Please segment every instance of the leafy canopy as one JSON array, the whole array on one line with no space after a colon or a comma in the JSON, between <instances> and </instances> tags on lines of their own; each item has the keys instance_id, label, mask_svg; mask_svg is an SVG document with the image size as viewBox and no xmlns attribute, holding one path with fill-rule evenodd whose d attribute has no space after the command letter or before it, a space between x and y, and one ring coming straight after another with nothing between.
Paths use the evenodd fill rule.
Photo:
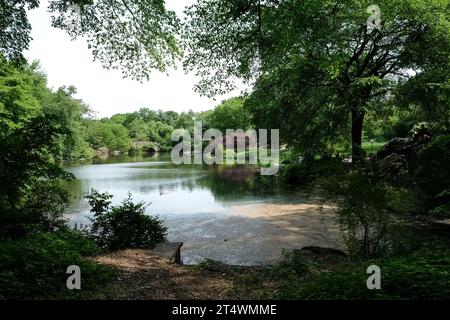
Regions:
<instances>
[{"instance_id":1,"label":"leafy canopy","mask_svg":"<svg viewBox=\"0 0 450 320\"><path fill-rule=\"evenodd\" d=\"M397 88L409 80L443 68L448 71L450 46L450 0L378 1L381 12L381 30L368 28L367 21L370 15L366 9L373 3L369 1L313 0L231 0L201 0L187 10L188 19L184 26L186 53L185 66L187 70L196 71L202 78L196 89L209 96L227 91L231 88L236 77L248 80L256 80L255 89L247 103L255 116L256 127L283 128L282 137L286 142L302 149L317 150L330 149L332 143L351 136L354 154L360 152L363 125L366 114L383 112L383 107L392 107L388 102ZM448 82L448 72L444 72L444 80Z\"/></svg>"},{"instance_id":2,"label":"leafy canopy","mask_svg":"<svg viewBox=\"0 0 450 320\"><path fill-rule=\"evenodd\" d=\"M86 40L95 60L100 62L106 69L120 69L124 76L140 80L148 79L150 72L155 69L165 71L168 66L172 66L181 53L176 37L179 26L179 21L174 12L165 9L165 0L50 0L48 8L52 16L52 26L65 31L74 39L82 37ZM0 52L10 59L23 60L22 53L29 47L31 26L27 18L26 10L37 8L40 4L38 0L20 0L16 1L0 0Z\"/></svg>"}]
</instances>

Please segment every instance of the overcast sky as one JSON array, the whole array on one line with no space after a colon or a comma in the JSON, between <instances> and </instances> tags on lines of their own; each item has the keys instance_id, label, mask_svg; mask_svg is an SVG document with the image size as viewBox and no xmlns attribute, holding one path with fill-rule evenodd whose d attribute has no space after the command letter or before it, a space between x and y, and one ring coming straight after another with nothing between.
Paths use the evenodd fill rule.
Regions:
<instances>
[{"instance_id":1,"label":"overcast sky","mask_svg":"<svg viewBox=\"0 0 450 320\"><path fill-rule=\"evenodd\" d=\"M225 96L215 98L216 100L206 98L193 91L193 86L197 81L194 75L185 75L182 69L169 71L168 75L156 71L150 76L150 81L142 84L129 79L123 79L120 72L104 70L99 63L93 61L91 53L83 39L72 41L65 32L51 27L50 16L47 12L47 0L42 0L40 8L29 12L29 19L32 25L32 40L29 50L24 54L30 61L39 59L41 67L46 73L48 77L49 86L56 89L64 85L74 85L78 90L77 97L89 104L99 117L110 116L117 113L131 112L143 107L154 109L173 110L178 112L187 110L202 111L211 109L224 99L240 93L235 92ZM185 6L196 2L196 0L166 0L167 7L181 14Z\"/></svg>"}]
</instances>

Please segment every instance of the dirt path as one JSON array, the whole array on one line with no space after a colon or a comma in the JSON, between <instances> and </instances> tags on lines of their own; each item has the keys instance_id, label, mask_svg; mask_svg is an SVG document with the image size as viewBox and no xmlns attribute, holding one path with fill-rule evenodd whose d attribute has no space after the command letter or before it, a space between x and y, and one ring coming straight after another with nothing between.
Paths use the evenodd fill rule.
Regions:
<instances>
[{"instance_id":1,"label":"dirt path","mask_svg":"<svg viewBox=\"0 0 450 320\"><path fill-rule=\"evenodd\" d=\"M234 282L236 278L246 273L256 272L251 268L243 268L239 271L233 270L219 270L209 271L197 267L172 264L160 257L153 256L149 250L124 250L96 257L95 262L114 267L120 271L118 279L107 291L102 298L109 299L195 299L201 300L214 299L244 299L235 291Z\"/></svg>"},{"instance_id":2,"label":"dirt path","mask_svg":"<svg viewBox=\"0 0 450 320\"><path fill-rule=\"evenodd\" d=\"M150 250L138 250L134 249L115 252L96 257L96 262L119 269L119 277L101 298L110 299L181 299L193 300L218 299L252 299L260 297L255 292L264 292L264 298L270 298L277 290L278 284L272 279L265 278L252 289L245 288L250 285L240 286L240 283L247 282L266 267L234 267L218 264L210 268L172 264L163 258L153 255ZM204 239L208 245L202 246L200 240L186 241L181 253L191 250L194 243L196 251L200 246L202 255L215 258L221 247L226 257L222 261L234 260L228 256L245 254L247 260L256 260L261 257L273 263L280 260L282 249L297 249L310 245L339 248L337 236L338 232L336 225L331 220L331 207L325 207L327 214L322 214L317 211L317 205L313 203L301 204L270 204L234 206L232 217L246 219L251 226L260 226L251 233L242 233L242 220L235 224L240 233L223 234L223 225L217 230L208 225L208 230L217 231L222 237ZM214 247L215 252L208 252L208 247ZM236 247L240 248L238 253L233 253ZM195 230L201 228L197 224Z\"/></svg>"}]
</instances>

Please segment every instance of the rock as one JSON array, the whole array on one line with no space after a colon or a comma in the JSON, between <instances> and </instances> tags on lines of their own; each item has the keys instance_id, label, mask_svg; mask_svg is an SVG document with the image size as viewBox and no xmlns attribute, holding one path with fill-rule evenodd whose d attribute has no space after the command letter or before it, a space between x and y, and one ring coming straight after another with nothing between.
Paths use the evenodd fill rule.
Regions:
<instances>
[{"instance_id":1,"label":"rock","mask_svg":"<svg viewBox=\"0 0 450 320\"><path fill-rule=\"evenodd\" d=\"M414 183L412 178L412 174L409 169L412 167L421 148L431 140L430 136L426 130L421 130L413 136L405 138L395 138L390 141L379 150L374 160L375 167L377 174L385 180L397 186L407 187L411 187Z\"/></svg>"},{"instance_id":2,"label":"rock","mask_svg":"<svg viewBox=\"0 0 450 320\"><path fill-rule=\"evenodd\" d=\"M114 150L109 153L112 154L114 156L120 156L122 155L122 151L118 150Z\"/></svg>"},{"instance_id":3,"label":"rock","mask_svg":"<svg viewBox=\"0 0 450 320\"><path fill-rule=\"evenodd\" d=\"M428 143L431 139L429 135L425 133L421 133L410 137L404 138L395 138L390 141L380 149L377 153L377 159L382 159L392 154L397 154L406 156L409 163L411 161L411 157L415 155L424 145Z\"/></svg>"},{"instance_id":4,"label":"rock","mask_svg":"<svg viewBox=\"0 0 450 320\"><path fill-rule=\"evenodd\" d=\"M410 147L412 142L412 137L410 138L395 138L391 140L380 149L377 153L377 159L381 159L389 155L394 153L397 154L402 154L406 155L409 154Z\"/></svg>"},{"instance_id":5,"label":"rock","mask_svg":"<svg viewBox=\"0 0 450 320\"><path fill-rule=\"evenodd\" d=\"M103 159L108 158L109 154L109 149L105 147L101 147L96 150L95 149L95 154L97 158Z\"/></svg>"},{"instance_id":6,"label":"rock","mask_svg":"<svg viewBox=\"0 0 450 320\"><path fill-rule=\"evenodd\" d=\"M332 248L319 247L313 246L309 246L299 249L294 249L294 254L301 255L311 256L324 255L331 255L343 257L347 257L346 253L340 250Z\"/></svg>"},{"instance_id":7,"label":"rock","mask_svg":"<svg viewBox=\"0 0 450 320\"><path fill-rule=\"evenodd\" d=\"M391 182L393 185L402 186L410 186L414 183L409 171L409 164L408 160L406 156L402 154L392 153L383 158L376 161L376 166L378 175L384 180Z\"/></svg>"},{"instance_id":8,"label":"rock","mask_svg":"<svg viewBox=\"0 0 450 320\"><path fill-rule=\"evenodd\" d=\"M168 259L170 263L181 264L181 247L183 246L183 242L175 242L173 243L160 243L155 246L155 248L153 248L152 253L156 256Z\"/></svg>"}]
</instances>

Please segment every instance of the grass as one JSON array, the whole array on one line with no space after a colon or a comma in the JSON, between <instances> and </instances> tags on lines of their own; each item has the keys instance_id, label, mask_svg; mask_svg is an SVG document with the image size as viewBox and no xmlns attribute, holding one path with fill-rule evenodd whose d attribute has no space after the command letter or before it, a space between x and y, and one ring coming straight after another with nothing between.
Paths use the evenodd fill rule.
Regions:
<instances>
[{"instance_id":1,"label":"grass","mask_svg":"<svg viewBox=\"0 0 450 320\"><path fill-rule=\"evenodd\" d=\"M369 141L364 141L362 144L362 148L369 154L378 152L387 142L385 141L380 142L376 141L373 142L373 144Z\"/></svg>"},{"instance_id":2,"label":"grass","mask_svg":"<svg viewBox=\"0 0 450 320\"><path fill-rule=\"evenodd\" d=\"M377 153L387 142L388 141L374 141L372 145L372 142L367 140L362 142L362 147L364 151L369 154ZM336 151L340 154L351 154L351 147L347 147L341 146L336 149Z\"/></svg>"},{"instance_id":3,"label":"grass","mask_svg":"<svg viewBox=\"0 0 450 320\"><path fill-rule=\"evenodd\" d=\"M30 234L23 238L13 240L3 239L0 243L0 298L17 299L80 299L95 293L105 285L114 280L115 274L114 270L93 262L86 257L97 253L98 249L92 241L79 232L71 231ZM72 265L78 265L82 271L82 290L68 290L66 283L68 277L67 268Z\"/></svg>"},{"instance_id":4,"label":"grass","mask_svg":"<svg viewBox=\"0 0 450 320\"><path fill-rule=\"evenodd\" d=\"M244 275L236 279L235 285L243 295L255 299L308 300L442 300L450 299L450 251L448 235L444 235L439 238L417 240L421 245L412 249L393 254L388 254L379 258L353 259L328 255L320 255L313 258L302 255L288 254L283 262L263 272ZM372 265L378 265L381 269L381 290L368 290L366 283L368 277L367 268Z\"/></svg>"}]
</instances>

